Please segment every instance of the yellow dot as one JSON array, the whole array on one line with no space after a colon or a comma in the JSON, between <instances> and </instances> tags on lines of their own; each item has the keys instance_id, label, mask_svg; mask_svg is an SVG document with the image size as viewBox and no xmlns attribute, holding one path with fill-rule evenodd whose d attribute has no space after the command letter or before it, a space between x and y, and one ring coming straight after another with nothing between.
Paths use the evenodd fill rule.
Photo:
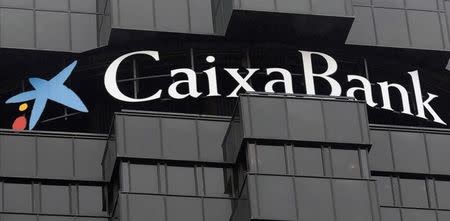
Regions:
<instances>
[{"instance_id":1,"label":"yellow dot","mask_svg":"<svg viewBox=\"0 0 450 221\"><path fill-rule=\"evenodd\" d=\"M23 111L27 110L28 106L28 104L26 103L24 103L19 106L19 111L23 112Z\"/></svg>"}]
</instances>

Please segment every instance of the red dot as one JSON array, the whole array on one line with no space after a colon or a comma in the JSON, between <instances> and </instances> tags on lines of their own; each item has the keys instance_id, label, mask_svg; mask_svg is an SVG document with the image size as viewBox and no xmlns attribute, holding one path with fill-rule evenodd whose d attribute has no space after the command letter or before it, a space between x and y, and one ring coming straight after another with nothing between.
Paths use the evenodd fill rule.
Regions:
<instances>
[{"instance_id":1,"label":"red dot","mask_svg":"<svg viewBox=\"0 0 450 221\"><path fill-rule=\"evenodd\" d=\"M27 118L25 116L21 116L17 118L16 118L12 126L13 129L19 131L21 131L25 129L27 125Z\"/></svg>"}]
</instances>

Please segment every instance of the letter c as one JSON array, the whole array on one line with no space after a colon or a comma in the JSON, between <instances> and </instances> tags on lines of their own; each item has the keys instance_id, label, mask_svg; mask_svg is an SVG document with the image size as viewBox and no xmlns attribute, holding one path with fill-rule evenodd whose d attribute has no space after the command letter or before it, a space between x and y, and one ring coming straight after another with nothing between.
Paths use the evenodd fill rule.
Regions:
<instances>
[{"instance_id":1,"label":"letter c","mask_svg":"<svg viewBox=\"0 0 450 221\"><path fill-rule=\"evenodd\" d=\"M129 102L142 102L149 101L157 99L161 97L162 89L158 90L155 94L149 97L145 98L137 99L129 97L123 94L119 89L117 83L117 72L118 68L122 61L131 56L139 54L147 55L153 58L157 61L159 61L159 53L156 51L138 51L123 55L115 60L111 64L106 71L105 75L104 80L105 87L109 94L115 98L122 101Z\"/></svg>"}]
</instances>

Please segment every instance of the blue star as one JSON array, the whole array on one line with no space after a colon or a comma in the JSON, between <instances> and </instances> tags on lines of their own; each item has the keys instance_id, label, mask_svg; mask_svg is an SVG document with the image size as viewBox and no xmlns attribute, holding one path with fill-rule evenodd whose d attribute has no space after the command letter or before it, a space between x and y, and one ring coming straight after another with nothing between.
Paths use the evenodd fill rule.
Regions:
<instances>
[{"instance_id":1,"label":"blue star","mask_svg":"<svg viewBox=\"0 0 450 221\"><path fill-rule=\"evenodd\" d=\"M32 130L35 126L40 118L44 110L46 104L48 100L54 101L63 105L81 112L88 112L86 107L78 96L70 89L65 86L64 83L70 75L74 69L77 64L77 60L65 68L59 73L49 81L43 79L37 78L29 78L29 81L35 90L24 92L12 97L6 101L7 104L12 103L18 103L27 101L34 100L34 103L32 111L29 125L29 129Z\"/></svg>"}]
</instances>

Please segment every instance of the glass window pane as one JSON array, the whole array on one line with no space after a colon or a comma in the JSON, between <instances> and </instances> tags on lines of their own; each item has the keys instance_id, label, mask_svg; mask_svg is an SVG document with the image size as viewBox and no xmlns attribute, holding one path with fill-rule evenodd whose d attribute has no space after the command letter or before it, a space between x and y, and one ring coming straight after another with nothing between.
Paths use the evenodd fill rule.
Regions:
<instances>
[{"instance_id":1,"label":"glass window pane","mask_svg":"<svg viewBox=\"0 0 450 221\"><path fill-rule=\"evenodd\" d=\"M69 188L68 186L48 185L42 185L41 188L41 206L42 212L47 213L51 213L66 214L70 213L70 205Z\"/></svg>"},{"instance_id":2,"label":"glass window pane","mask_svg":"<svg viewBox=\"0 0 450 221\"><path fill-rule=\"evenodd\" d=\"M101 215L103 211L102 212L103 206L103 198L102 187L98 186L79 186L79 213L85 215Z\"/></svg>"},{"instance_id":3,"label":"glass window pane","mask_svg":"<svg viewBox=\"0 0 450 221\"><path fill-rule=\"evenodd\" d=\"M269 146L257 145L256 148L257 154L258 172L262 173L285 174L286 174L286 166L285 159L284 146Z\"/></svg>"},{"instance_id":4,"label":"glass window pane","mask_svg":"<svg viewBox=\"0 0 450 221\"><path fill-rule=\"evenodd\" d=\"M157 166L153 165L134 164L130 164L130 186L131 192L144 193L157 193L159 192L158 187L158 173Z\"/></svg>"},{"instance_id":5,"label":"glass window pane","mask_svg":"<svg viewBox=\"0 0 450 221\"><path fill-rule=\"evenodd\" d=\"M208 195L221 195L225 194L224 168L210 168L206 167L205 169L204 167L205 190L205 194Z\"/></svg>"},{"instance_id":6,"label":"glass window pane","mask_svg":"<svg viewBox=\"0 0 450 221\"><path fill-rule=\"evenodd\" d=\"M4 185L4 210L8 212L32 212L32 185L30 184L7 183L6 183Z\"/></svg>"},{"instance_id":7,"label":"glass window pane","mask_svg":"<svg viewBox=\"0 0 450 221\"><path fill-rule=\"evenodd\" d=\"M196 186L194 168L188 167L178 167L168 166L167 169L168 191L170 194L191 195L195 195L196 193Z\"/></svg>"},{"instance_id":8,"label":"glass window pane","mask_svg":"<svg viewBox=\"0 0 450 221\"><path fill-rule=\"evenodd\" d=\"M332 149L331 152L333 168L335 177L343 177L360 178L361 176L361 172L359 164L359 155L357 150L336 149Z\"/></svg>"},{"instance_id":9,"label":"glass window pane","mask_svg":"<svg viewBox=\"0 0 450 221\"><path fill-rule=\"evenodd\" d=\"M323 171L322 152L321 148L312 148L298 147L294 147L294 152L295 164L296 174L298 175L321 176L323 176Z\"/></svg>"},{"instance_id":10,"label":"glass window pane","mask_svg":"<svg viewBox=\"0 0 450 221\"><path fill-rule=\"evenodd\" d=\"M389 177L375 177L373 176L372 178L376 179L377 192L380 205L387 206L394 206L394 200L392 186L391 178Z\"/></svg>"}]
</instances>

